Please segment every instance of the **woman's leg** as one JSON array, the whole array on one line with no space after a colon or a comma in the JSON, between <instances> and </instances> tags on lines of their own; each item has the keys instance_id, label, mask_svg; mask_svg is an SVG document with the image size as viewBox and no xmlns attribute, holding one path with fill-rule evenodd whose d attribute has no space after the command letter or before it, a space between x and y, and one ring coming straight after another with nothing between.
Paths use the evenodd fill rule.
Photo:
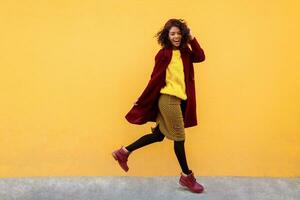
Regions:
<instances>
[{"instance_id":1,"label":"woman's leg","mask_svg":"<svg viewBox=\"0 0 300 200\"><path fill-rule=\"evenodd\" d=\"M130 152L131 152L137 149L152 143L161 141L163 140L165 136L161 133L157 124L157 126L154 131L154 132L143 136L131 144L126 147L125 148Z\"/></svg>"},{"instance_id":2,"label":"woman's leg","mask_svg":"<svg viewBox=\"0 0 300 200\"><path fill-rule=\"evenodd\" d=\"M185 141L184 140L182 141L174 141L174 150L181 167L182 171L187 175L191 173L193 171L189 170L186 159L184 144Z\"/></svg>"}]
</instances>

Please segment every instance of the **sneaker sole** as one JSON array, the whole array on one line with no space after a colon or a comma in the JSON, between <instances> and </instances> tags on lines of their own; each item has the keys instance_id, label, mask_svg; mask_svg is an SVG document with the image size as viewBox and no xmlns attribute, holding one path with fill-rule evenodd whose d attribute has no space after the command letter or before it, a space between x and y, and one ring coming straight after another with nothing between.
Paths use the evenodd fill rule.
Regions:
<instances>
[{"instance_id":1,"label":"sneaker sole","mask_svg":"<svg viewBox=\"0 0 300 200\"><path fill-rule=\"evenodd\" d=\"M199 191L194 191L192 190L181 182L179 180L179 183L183 188L188 190L194 193L201 193L205 190Z\"/></svg>"}]
</instances>

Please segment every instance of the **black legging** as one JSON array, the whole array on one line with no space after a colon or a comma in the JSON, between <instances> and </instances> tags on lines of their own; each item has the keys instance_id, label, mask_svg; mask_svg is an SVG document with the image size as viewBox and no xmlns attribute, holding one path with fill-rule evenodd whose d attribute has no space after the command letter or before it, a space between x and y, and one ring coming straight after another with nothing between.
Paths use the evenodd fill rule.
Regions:
<instances>
[{"instance_id":1,"label":"black legging","mask_svg":"<svg viewBox=\"0 0 300 200\"><path fill-rule=\"evenodd\" d=\"M143 136L131 144L126 147L125 147L128 151L132 152L137 149L152 143L157 142L163 141L163 140L165 136L161 132L158 127L158 124L155 128L153 133L147 134ZM184 140L182 141L174 141L174 149L175 153L180 165L182 170L185 174L188 174L192 171L190 170L189 170L186 159L184 144L185 141Z\"/></svg>"}]
</instances>

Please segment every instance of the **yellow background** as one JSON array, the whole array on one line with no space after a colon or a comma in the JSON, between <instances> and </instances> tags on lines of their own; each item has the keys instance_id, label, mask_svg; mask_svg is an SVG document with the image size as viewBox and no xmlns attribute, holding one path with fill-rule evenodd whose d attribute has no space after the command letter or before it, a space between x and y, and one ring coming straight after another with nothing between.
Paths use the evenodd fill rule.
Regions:
<instances>
[{"instance_id":1,"label":"yellow background","mask_svg":"<svg viewBox=\"0 0 300 200\"><path fill-rule=\"evenodd\" d=\"M167 139L160 143L156 143L138 150L129 157L129 172L125 173L110 154L122 145L127 145L150 131L155 122L139 126L128 123L124 117L147 84L154 65L154 56L160 48L154 36L169 18L182 18L186 20L193 33L205 51L206 59L203 63L195 63L195 72L198 126L186 129L187 139L185 143L188 164L197 176L300 176L300 63L299 48L300 44L299 1L294 0L240 1L241 0L215 1L206 0L200 1L139 1L95 1L55 0L49 1L4 1L0 2L0 139L0 177L41 176L103 176L124 175L133 176L179 175L181 170L173 149L173 142Z\"/></svg>"}]
</instances>

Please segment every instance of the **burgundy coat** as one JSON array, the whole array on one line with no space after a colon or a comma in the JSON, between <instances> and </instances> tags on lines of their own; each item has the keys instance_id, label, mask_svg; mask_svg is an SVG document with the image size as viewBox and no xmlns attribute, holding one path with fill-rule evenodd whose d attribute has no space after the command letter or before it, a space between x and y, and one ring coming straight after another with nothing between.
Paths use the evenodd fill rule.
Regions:
<instances>
[{"instance_id":1,"label":"burgundy coat","mask_svg":"<svg viewBox=\"0 0 300 200\"><path fill-rule=\"evenodd\" d=\"M160 94L160 89L166 85L166 70L171 60L172 56L172 48L162 47L158 52L155 57L155 63L154 68L149 81L146 87L139 98L138 98L136 103L125 116L128 122L141 125L147 122L156 122L156 118L159 110L158 105L158 101ZM181 57L183 63L186 89L187 99L182 101L181 105L181 109L183 114L185 128L195 126L197 125L196 102L195 87L194 74L194 70L193 63L197 63L201 62L205 60L205 55L203 50L200 46L198 42L195 37L190 43L192 51L188 46L184 48L180 49Z\"/></svg>"}]
</instances>

